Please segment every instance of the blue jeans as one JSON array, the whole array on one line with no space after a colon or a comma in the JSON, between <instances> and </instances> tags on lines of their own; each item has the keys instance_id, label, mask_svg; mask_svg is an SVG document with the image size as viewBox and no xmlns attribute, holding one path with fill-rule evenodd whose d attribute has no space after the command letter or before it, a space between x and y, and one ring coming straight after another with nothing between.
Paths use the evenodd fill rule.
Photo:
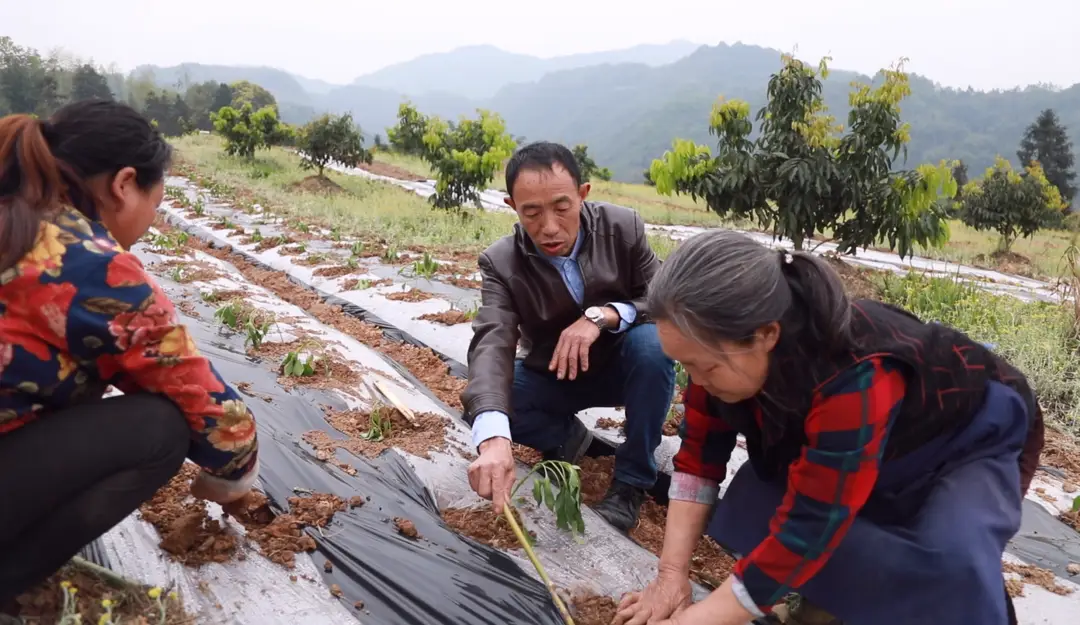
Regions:
<instances>
[{"instance_id":1,"label":"blue jeans","mask_svg":"<svg viewBox=\"0 0 1080 625\"><path fill-rule=\"evenodd\" d=\"M520 360L516 362L512 394L513 416L511 420L511 434L515 442L542 451L554 449L566 441L577 412L590 408L625 406L625 440L616 451L614 477L622 482L645 489L652 488L658 475L654 455L674 392L674 363L662 352L655 325L644 324L628 329L622 340L620 354L607 362L602 370L594 369L576 380L558 380L554 373L525 368Z\"/></svg>"}]
</instances>

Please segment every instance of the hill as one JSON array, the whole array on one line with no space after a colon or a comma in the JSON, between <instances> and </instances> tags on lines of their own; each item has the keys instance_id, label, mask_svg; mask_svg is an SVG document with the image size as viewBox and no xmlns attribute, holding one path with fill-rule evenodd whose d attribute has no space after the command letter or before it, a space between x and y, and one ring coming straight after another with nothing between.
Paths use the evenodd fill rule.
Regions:
<instances>
[{"instance_id":1,"label":"hill","mask_svg":"<svg viewBox=\"0 0 1080 625\"><path fill-rule=\"evenodd\" d=\"M503 114L512 133L532 140L544 138L569 143L587 143L598 164L611 168L619 180L640 182L642 169L669 147L675 136L712 144L706 125L710 108L718 95L746 99L755 109L763 105L768 78L780 65L779 51L743 44L702 46L689 55L662 67L630 63L598 65L549 72L532 81L504 86L491 98L467 98L453 92L430 90L421 95L408 96L421 111L453 119L483 106ZM1054 108L1080 148L1080 84L1059 91L1041 87L989 92L943 88L924 77L912 75L912 96L903 103L903 116L912 126L908 165L948 158L963 159L974 177L991 164L996 154L1013 158L1024 128L1045 108ZM285 120L299 124L315 113L351 111L370 137L394 123L398 104L407 97L400 91L356 84L336 88L322 94L304 91L295 77L279 70L212 66L183 66L217 74L206 77L229 81L244 78L263 85L278 98ZM853 80L871 81L872 77L835 69L825 83L825 100L840 123L846 123L848 84ZM453 71L450 78L484 73ZM156 76L160 77L177 75L160 69Z\"/></svg>"},{"instance_id":2,"label":"hill","mask_svg":"<svg viewBox=\"0 0 1080 625\"><path fill-rule=\"evenodd\" d=\"M666 44L646 44L620 50L562 56L546 59L508 52L489 45L470 46L458 48L449 52L424 55L411 60L386 67L356 79L353 84L418 96L433 93L441 93L476 99L490 98L501 88L511 83L532 82L552 72L606 64L639 63L651 66L659 66L671 63L691 53L699 45L686 41L676 41Z\"/></svg>"}]
</instances>

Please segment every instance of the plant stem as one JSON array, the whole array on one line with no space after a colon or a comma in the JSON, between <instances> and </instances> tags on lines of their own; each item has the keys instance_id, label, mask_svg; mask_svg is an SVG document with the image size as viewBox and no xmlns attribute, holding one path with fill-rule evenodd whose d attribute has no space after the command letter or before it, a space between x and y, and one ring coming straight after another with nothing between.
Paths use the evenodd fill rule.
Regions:
<instances>
[{"instance_id":1,"label":"plant stem","mask_svg":"<svg viewBox=\"0 0 1080 625\"><path fill-rule=\"evenodd\" d=\"M575 625L573 620L566 606L558 595L555 586L541 564L524 533L514 517L514 509L507 501L504 505L504 514L519 543L525 551L529 559L535 568L548 590L553 602L560 613L566 625Z\"/></svg>"},{"instance_id":2,"label":"plant stem","mask_svg":"<svg viewBox=\"0 0 1080 625\"><path fill-rule=\"evenodd\" d=\"M79 556L74 556L70 562L73 566L81 568L111 583L116 586L139 589L143 587L143 584L130 580L107 568L98 565Z\"/></svg>"}]
</instances>

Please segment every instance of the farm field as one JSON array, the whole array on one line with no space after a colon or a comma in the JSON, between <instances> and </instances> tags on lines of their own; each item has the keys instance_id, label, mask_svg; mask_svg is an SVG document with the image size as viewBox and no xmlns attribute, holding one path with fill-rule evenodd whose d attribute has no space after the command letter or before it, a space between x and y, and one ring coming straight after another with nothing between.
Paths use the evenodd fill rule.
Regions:
<instances>
[{"instance_id":1,"label":"farm field","mask_svg":"<svg viewBox=\"0 0 1080 625\"><path fill-rule=\"evenodd\" d=\"M484 211L464 218L432 209L424 198L394 185L334 172L318 181L299 169L297 156L279 149L261 153L252 164L224 155L214 140L188 137L177 142L180 152L156 229L136 251L174 299L199 344L224 365L223 375L249 397L267 447L262 488L269 500L242 518L223 519L215 508L180 514L187 499L181 479L103 539L113 567L127 577L175 591L194 622L393 622L441 601L456 601L437 580L450 574L486 588L473 607L495 622L560 622L511 530L469 491L464 472L473 454L458 402L471 319L478 303L476 253L512 228L513 215ZM1076 525L1070 505L1080 478L1080 403L1072 307L992 294L975 282L880 272L833 258L852 293L903 305L921 316L955 325L996 348L1030 375L1054 429L1027 505ZM585 534L578 538L555 528L555 515L532 502L519 502L518 510L540 560L584 625L607 623L617 597L649 581L663 540L663 499L648 501L640 524L627 538L613 531L588 508L602 496L611 472L611 457L597 456L583 461L580 487ZM1080 594L1065 566L1033 566L1010 549L1003 567L1024 625L1048 622L1079 609ZM697 595L722 581L733 561L717 545L703 539L694 557ZM581 416L609 446L620 442L621 412L602 408ZM657 455L658 465L670 473L679 411L675 409ZM650 238L661 257L679 243L662 232ZM519 475L525 478L538 455L518 449ZM197 540L175 533L182 517ZM442 564L416 579L433 556ZM728 479L746 454L740 449ZM491 580L492 561L501 572Z\"/></svg>"}]
</instances>

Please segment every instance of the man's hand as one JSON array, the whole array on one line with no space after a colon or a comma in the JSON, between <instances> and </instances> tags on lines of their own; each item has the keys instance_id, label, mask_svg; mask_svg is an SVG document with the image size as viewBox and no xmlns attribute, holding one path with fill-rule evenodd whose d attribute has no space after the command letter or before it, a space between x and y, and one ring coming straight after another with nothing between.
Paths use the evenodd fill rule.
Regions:
<instances>
[{"instance_id":1,"label":"man's hand","mask_svg":"<svg viewBox=\"0 0 1080 625\"><path fill-rule=\"evenodd\" d=\"M556 371L558 379L566 379L575 380L579 371L586 372L589 366L589 351L591 346L600 337L600 330L595 323L583 316L561 333L560 338L555 348L552 359L549 365L549 371Z\"/></svg>"},{"instance_id":2,"label":"man's hand","mask_svg":"<svg viewBox=\"0 0 1080 625\"><path fill-rule=\"evenodd\" d=\"M502 437L495 437L482 442L479 447L480 455L470 466L468 472L470 486L479 496L493 501L493 508L496 514L501 513L504 505L508 500L515 478L515 465L510 441Z\"/></svg>"}]
</instances>

